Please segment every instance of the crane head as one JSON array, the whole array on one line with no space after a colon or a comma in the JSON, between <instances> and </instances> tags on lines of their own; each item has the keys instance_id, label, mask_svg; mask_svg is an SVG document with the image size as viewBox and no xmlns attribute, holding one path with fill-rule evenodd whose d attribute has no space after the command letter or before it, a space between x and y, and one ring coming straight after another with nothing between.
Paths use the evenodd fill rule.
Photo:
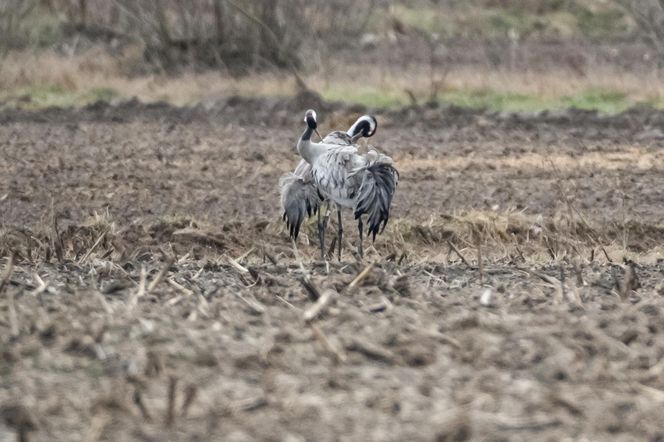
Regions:
<instances>
[{"instance_id":1,"label":"crane head","mask_svg":"<svg viewBox=\"0 0 664 442\"><path fill-rule=\"evenodd\" d=\"M306 111L304 121L305 122L307 123L308 127L315 130L317 127L316 113L314 110L310 109Z\"/></svg>"},{"instance_id":2,"label":"crane head","mask_svg":"<svg viewBox=\"0 0 664 442\"><path fill-rule=\"evenodd\" d=\"M377 127L377 119L372 115L364 115L355 122L347 132L351 137L353 143L355 143L359 138L364 137L370 137L374 135L376 131Z\"/></svg>"}]
</instances>

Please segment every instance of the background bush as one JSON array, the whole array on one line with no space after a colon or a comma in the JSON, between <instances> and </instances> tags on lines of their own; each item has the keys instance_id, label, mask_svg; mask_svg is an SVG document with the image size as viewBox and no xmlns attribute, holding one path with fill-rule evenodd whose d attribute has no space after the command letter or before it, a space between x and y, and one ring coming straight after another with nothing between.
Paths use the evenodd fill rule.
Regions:
<instances>
[{"instance_id":1,"label":"background bush","mask_svg":"<svg viewBox=\"0 0 664 442\"><path fill-rule=\"evenodd\" d=\"M305 61L307 50L315 49L321 40L332 46L342 46L359 35L377 3L373 1L359 2L348 0L314 1L306 0L128 0L0 0L0 35L2 51L51 44L64 37L69 45L61 45L71 49L73 36L79 38L142 42L144 49L144 59L152 68L172 72L184 68L224 68L234 75L269 67L299 69Z\"/></svg>"}]
</instances>

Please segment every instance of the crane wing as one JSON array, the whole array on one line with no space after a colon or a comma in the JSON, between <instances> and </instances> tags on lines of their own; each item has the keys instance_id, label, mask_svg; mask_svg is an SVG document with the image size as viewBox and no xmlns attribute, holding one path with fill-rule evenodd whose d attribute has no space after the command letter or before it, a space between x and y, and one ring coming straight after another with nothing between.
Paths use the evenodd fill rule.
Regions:
<instances>
[{"instance_id":1,"label":"crane wing","mask_svg":"<svg viewBox=\"0 0 664 442\"><path fill-rule=\"evenodd\" d=\"M399 173L394 167L390 158L384 155L378 154L372 158L368 165L360 174L362 177L362 182L358 192L357 201L354 212L355 219L359 219L366 214L368 219L368 231L374 241L377 234L383 231L389 219L390 206L398 183Z\"/></svg>"},{"instance_id":2,"label":"crane wing","mask_svg":"<svg viewBox=\"0 0 664 442\"><path fill-rule=\"evenodd\" d=\"M281 190L281 201L283 212L283 218L286 222L289 229L289 233L292 238L297 239L301 225L305 218L310 216L318 212L321 202L321 198L313 180L291 173L285 175L280 179L279 183Z\"/></svg>"}]
</instances>

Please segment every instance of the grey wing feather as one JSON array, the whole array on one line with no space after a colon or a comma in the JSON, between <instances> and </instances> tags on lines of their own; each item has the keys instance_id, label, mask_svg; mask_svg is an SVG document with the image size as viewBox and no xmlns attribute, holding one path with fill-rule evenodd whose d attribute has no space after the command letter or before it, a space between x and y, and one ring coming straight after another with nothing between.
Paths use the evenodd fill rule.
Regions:
<instances>
[{"instance_id":1,"label":"grey wing feather","mask_svg":"<svg viewBox=\"0 0 664 442\"><path fill-rule=\"evenodd\" d=\"M390 158L384 155L378 154L376 159L369 164L363 172L362 183L358 192L357 203L354 211L355 219L359 219L366 214L368 219L368 230L374 241L377 234L383 231L389 219L390 206L398 183L399 173L394 167Z\"/></svg>"},{"instance_id":2,"label":"grey wing feather","mask_svg":"<svg viewBox=\"0 0 664 442\"><path fill-rule=\"evenodd\" d=\"M325 136L322 142L327 144L344 145L352 145L352 137L345 132L338 131L334 131Z\"/></svg>"},{"instance_id":3,"label":"grey wing feather","mask_svg":"<svg viewBox=\"0 0 664 442\"><path fill-rule=\"evenodd\" d=\"M312 167L306 160L302 159L298 164L296 168L293 173L295 175L306 180L311 181L313 180Z\"/></svg>"},{"instance_id":4,"label":"grey wing feather","mask_svg":"<svg viewBox=\"0 0 664 442\"><path fill-rule=\"evenodd\" d=\"M321 204L321 200L314 182L306 177L290 173L282 177L279 182L281 190L281 201L283 212L283 218L287 223L289 229L289 233L292 238L297 239L300 228L305 218L317 213Z\"/></svg>"}]
</instances>

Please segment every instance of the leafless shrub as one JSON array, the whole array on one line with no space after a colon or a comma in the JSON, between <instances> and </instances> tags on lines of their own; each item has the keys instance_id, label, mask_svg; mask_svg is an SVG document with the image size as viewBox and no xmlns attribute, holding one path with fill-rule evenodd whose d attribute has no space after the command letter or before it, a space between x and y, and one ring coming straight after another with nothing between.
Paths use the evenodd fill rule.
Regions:
<instances>
[{"instance_id":1,"label":"leafless shrub","mask_svg":"<svg viewBox=\"0 0 664 442\"><path fill-rule=\"evenodd\" d=\"M35 0L0 0L0 59L2 59L10 49L20 45L21 41L20 37L24 30L26 19L34 10L38 2Z\"/></svg>"},{"instance_id":2,"label":"leafless shrub","mask_svg":"<svg viewBox=\"0 0 664 442\"><path fill-rule=\"evenodd\" d=\"M186 8L181 2L145 0L141 1L115 0L120 9L119 26L123 32L135 33L145 45L145 60L166 70L185 65L197 67L225 67L233 73L240 73L247 69L256 69L269 65L280 67L297 67L299 62L296 52L300 44L294 32L289 30L303 28L302 16L298 13L297 0L254 2L236 2L216 0L198 0L187 3Z\"/></svg>"},{"instance_id":3,"label":"leafless shrub","mask_svg":"<svg viewBox=\"0 0 664 442\"><path fill-rule=\"evenodd\" d=\"M306 21L315 35L323 40L332 48L337 48L345 46L351 41L365 32L373 12L380 6L377 0L371 0L360 2L352 0L334 0L330 1L312 1L304 3L303 14Z\"/></svg>"},{"instance_id":4,"label":"leafless shrub","mask_svg":"<svg viewBox=\"0 0 664 442\"><path fill-rule=\"evenodd\" d=\"M355 2L348 0L314 1L300 0L194 0L187 2L175 0L0 0L0 38L5 42L25 40L27 33L22 31L26 15L32 12L57 18L61 22L65 36L75 38L80 35L92 39L111 36L142 43L144 64L132 68L151 67L168 73L183 69L222 69L234 75L274 67L298 71L311 56L323 52L328 47L337 48L350 43L363 32L377 1Z\"/></svg>"},{"instance_id":5,"label":"leafless shrub","mask_svg":"<svg viewBox=\"0 0 664 442\"><path fill-rule=\"evenodd\" d=\"M87 26L93 25L111 29L118 33L135 37L144 44L146 62L168 72L183 67L227 69L231 74L239 74L268 67L286 68L295 71L301 67L304 59L303 50L320 49L316 43L323 40L329 46L346 44L365 28L375 1L362 2L359 6L349 0L319 1L293 0L193 0L187 3L174 0L116 0L109 2L98 0L73 1L80 8L80 13L71 13L67 16L82 18ZM73 0L67 6L71 10Z\"/></svg>"},{"instance_id":6,"label":"leafless shrub","mask_svg":"<svg viewBox=\"0 0 664 442\"><path fill-rule=\"evenodd\" d=\"M660 57L664 57L664 0L620 0L619 2L630 14L637 24L640 32L648 39Z\"/></svg>"}]
</instances>

